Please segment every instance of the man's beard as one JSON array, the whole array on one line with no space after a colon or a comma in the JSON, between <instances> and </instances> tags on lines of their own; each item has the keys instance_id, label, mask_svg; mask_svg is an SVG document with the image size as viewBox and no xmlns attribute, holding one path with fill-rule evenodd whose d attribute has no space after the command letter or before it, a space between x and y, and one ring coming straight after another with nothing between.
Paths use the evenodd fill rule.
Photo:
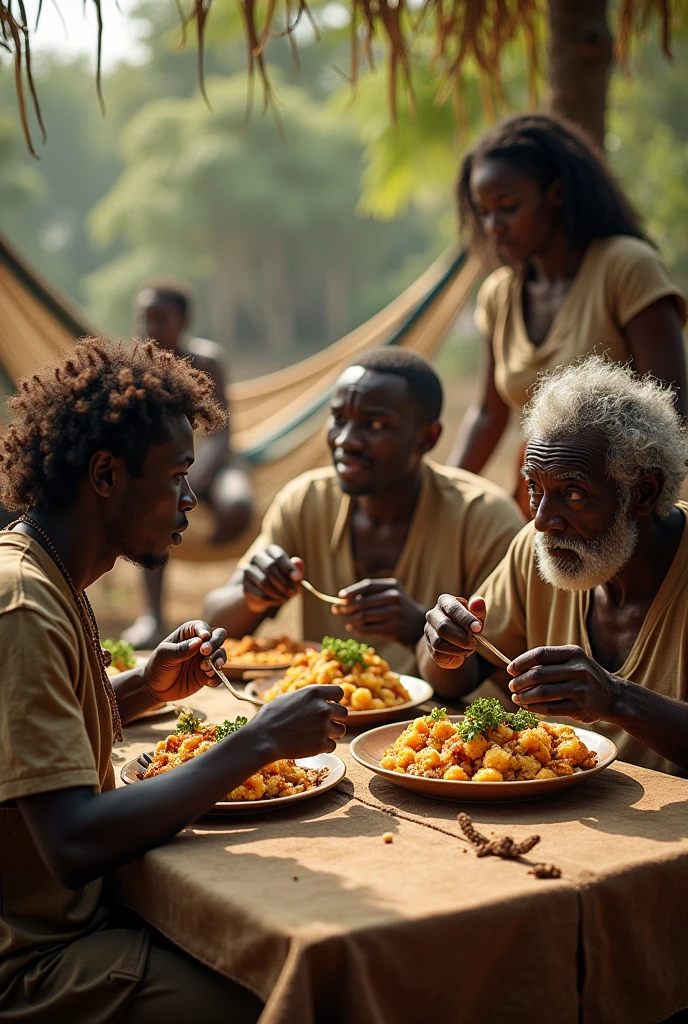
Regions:
<instances>
[{"instance_id":1,"label":"man's beard","mask_svg":"<svg viewBox=\"0 0 688 1024\"><path fill-rule=\"evenodd\" d=\"M150 571L163 571L169 562L170 557L169 552L161 556L141 554L134 554L130 552L121 552L119 556L125 561L135 565L140 568Z\"/></svg>"},{"instance_id":2,"label":"man's beard","mask_svg":"<svg viewBox=\"0 0 688 1024\"><path fill-rule=\"evenodd\" d=\"M628 515L630 495L621 496L614 519L605 532L590 542L560 538L550 534L536 533L534 544L536 563L539 574L545 582L559 589L575 591L587 591L606 583L617 575L628 563L638 543L639 533L637 525ZM548 551L552 548L569 550L578 555L577 559L563 560L552 557Z\"/></svg>"}]
</instances>

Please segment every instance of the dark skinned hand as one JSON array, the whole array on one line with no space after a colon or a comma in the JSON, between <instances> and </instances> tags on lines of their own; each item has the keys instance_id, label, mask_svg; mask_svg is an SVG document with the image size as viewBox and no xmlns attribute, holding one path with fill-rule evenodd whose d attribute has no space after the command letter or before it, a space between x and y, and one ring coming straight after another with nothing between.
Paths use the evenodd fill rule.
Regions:
<instances>
[{"instance_id":1,"label":"dark skinned hand","mask_svg":"<svg viewBox=\"0 0 688 1024\"><path fill-rule=\"evenodd\" d=\"M514 703L540 715L563 716L588 724L608 719L618 692L620 680L601 667L578 646L571 645L556 647L538 647L514 659L506 670L515 678L509 683Z\"/></svg>"},{"instance_id":2,"label":"dark skinned hand","mask_svg":"<svg viewBox=\"0 0 688 1024\"><path fill-rule=\"evenodd\" d=\"M366 579L339 591L338 596L346 600L346 605L336 605L332 607L333 614L347 617L346 629L350 632L360 634L376 634L406 646L414 646L422 636L425 620L425 609L412 599L395 578L380 579Z\"/></svg>"},{"instance_id":3,"label":"dark skinned hand","mask_svg":"<svg viewBox=\"0 0 688 1024\"><path fill-rule=\"evenodd\" d=\"M475 652L477 645L474 635L481 632L486 613L485 602L481 597L473 597L469 600L443 593L439 598L436 606L427 613L424 635L431 656L440 668L450 670L460 668L466 659Z\"/></svg>"},{"instance_id":4,"label":"dark skinned hand","mask_svg":"<svg viewBox=\"0 0 688 1024\"><path fill-rule=\"evenodd\" d=\"M337 685L314 685L305 687L293 693L282 694L261 708L250 724L268 735L275 753L275 759L306 757L335 750L337 740L345 734L348 709L338 703L343 697L343 690Z\"/></svg>"},{"instance_id":5,"label":"dark skinned hand","mask_svg":"<svg viewBox=\"0 0 688 1024\"><path fill-rule=\"evenodd\" d=\"M219 681L210 664L211 658L220 668L227 658L222 646L226 637L226 631L220 628L213 630L202 620L194 620L185 623L172 632L154 651L143 671L143 682L147 691L156 702L182 700L192 695L206 685L218 685Z\"/></svg>"},{"instance_id":6,"label":"dark skinned hand","mask_svg":"<svg viewBox=\"0 0 688 1024\"><path fill-rule=\"evenodd\" d=\"M298 557L290 559L281 547L272 543L262 552L257 552L243 572L243 588L245 601L250 611L256 614L262 614L270 608L279 607L297 594L300 588L299 583L304 575L304 562Z\"/></svg>"}]
</instances>

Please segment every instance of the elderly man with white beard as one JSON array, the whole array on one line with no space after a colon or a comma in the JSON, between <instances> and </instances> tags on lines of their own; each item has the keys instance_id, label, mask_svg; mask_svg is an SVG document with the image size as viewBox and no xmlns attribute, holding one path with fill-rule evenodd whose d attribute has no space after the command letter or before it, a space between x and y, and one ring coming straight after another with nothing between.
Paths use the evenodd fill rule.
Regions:
<instances>
[{"instance_id":1,"label":"elderly man with white beard","mask_svg":"<svg viewBox=\"0 0 688 1024\"><path fill-rule=\"evenodd\" d=\"M471 599L444 594L426 617L425 635L416 651L421 672L440 695L462 696L495 671L492 655L475 641L479 632L512 660L504 683L514 704L545 716L570 718L589 725L613 739L623 760L676 775L688 772L688 528L688 504L677 499L687 470L688 433L675 409L673 393L649 377L640 378L629 369L594 357L542 377L524 414L524 434L527 444L523 473L528 486L532 520L518 533L503 560Z\"/></svg>"}]
</instances>

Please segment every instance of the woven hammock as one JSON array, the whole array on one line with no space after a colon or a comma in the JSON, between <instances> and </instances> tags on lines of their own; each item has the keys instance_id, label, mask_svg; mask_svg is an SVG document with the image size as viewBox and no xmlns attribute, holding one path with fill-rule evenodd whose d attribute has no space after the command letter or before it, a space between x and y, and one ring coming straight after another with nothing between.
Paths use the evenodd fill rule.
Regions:
<instances>
[{"instance_id":1,"label":"woven hammock","mask_svg":"<svg viewBox=\"0 0 688 1024\"><path fill-rule=\"evenodd\" d=\"M328 462L323 433L329 398L336 378L359 354L381 346L394 344L407 347L430 359L471 292L482 271L479 262L462 254L445 254L395 300L361 326L317 354L283 370L229 386L228 398L232 414L233 450L250 465L255 495L255 517L248 530L228 546L210 546L205 539L211 532L210 512L200 507L194 514L183 545L174 553L187 560L214 560L233 557L244 549L257 532L260 522L276 493L296 475ZM46 362L56 360L72 347L77 337L97 334L78 309L44 281L5 240L0 237L0 369L12 384Z\"/></svg>"}]
</instances>

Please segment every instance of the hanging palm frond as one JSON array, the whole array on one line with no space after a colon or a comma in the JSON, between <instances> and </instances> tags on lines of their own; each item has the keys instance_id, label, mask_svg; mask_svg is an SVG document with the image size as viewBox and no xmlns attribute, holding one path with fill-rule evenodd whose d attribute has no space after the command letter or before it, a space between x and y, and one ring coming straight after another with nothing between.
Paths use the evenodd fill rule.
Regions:
<instances>
[{"instance_id":1,"label":"hanging palm frond","mask_svg":"<svg viewBox=\"0 0 688 1024\"><path fill-rule=\"evenodd\" d=\"M503 54L507 46L522 37L527 58L530 101L534 105L540 45L535 28L546 12L547 0L423 0L421 8L415 10L407 0L347 0L351 10L351 84L355 88L363 59L372 63L373 47L377 42L385 48L388 79L388 101L392 120L396 120L398 91L402 85L407 89L413 110L412 44L421 35L431 38L434 44L433 61L440 67L446 84L441 100L451 95L460 118L460 77L466 62L473 61L480 74L483 104L488 117L495 115L497 105L503 97L500 75ZM237 0L242 15L247 46L247 64L251 86L257 72L261 81L266 104L270 103L272 94L264 55L269 38L287 35L297 58L293 32L304 14L313 21L307 0ZM34 27L28 24L23 0L0 0L0 45L13 57L19 114L29 150L35 155L27 113L28 96L44 137L45 133L32 73L30 41ZM633 36L645 30L652 14L659 16L663 52L670 57L671 0L618 0L616 60L626 64ZM205 35L212 8L236 0L186 0L186 9L180 0L169 0L177 5L185 40L191 27L196 33L198 53L199 88L205 97L203 73ZM97 44L96 86L101 104L101 57L104 28L101 0L83 0L83 5L91 4L97 19ZM59 11L67 0L52 0Z\"/></svg>"}]
</instances>

